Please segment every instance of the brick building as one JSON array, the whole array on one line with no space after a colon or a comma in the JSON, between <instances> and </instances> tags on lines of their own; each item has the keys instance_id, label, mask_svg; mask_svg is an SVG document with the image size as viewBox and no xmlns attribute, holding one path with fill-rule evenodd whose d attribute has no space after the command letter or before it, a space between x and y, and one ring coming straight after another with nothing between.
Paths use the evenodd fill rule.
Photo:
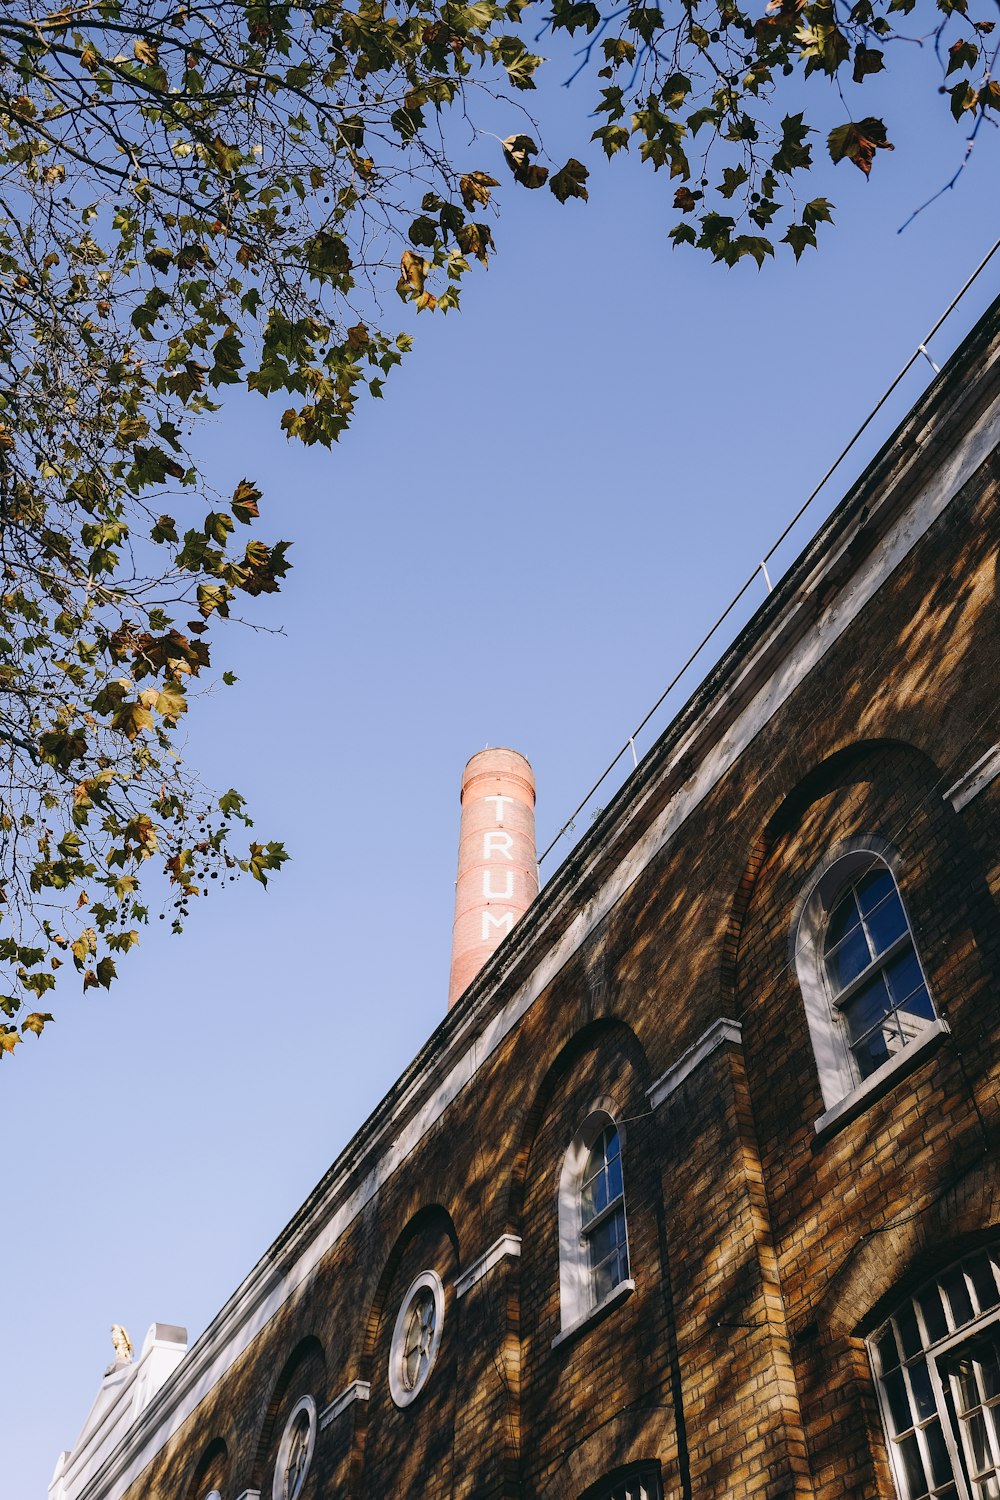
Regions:
<instances>
[{"instance_id":1,"label":"brick building","mask_svg":"<svg viewBox=\"0 0 1000 1500\"><path fill-rule=\"evenodd\" d=\"M436 1030L424 1048L191 1350L179 1330L154 1325L137 1360L111 1367L77 1448L58 1463L50 1500L376 1500L500 1500L842 1500L849 1496L980 1500L1000 1496L1000 1008L1000 747L998 743L1000 302L996 303Z\"/></svg>"}]
</instances>

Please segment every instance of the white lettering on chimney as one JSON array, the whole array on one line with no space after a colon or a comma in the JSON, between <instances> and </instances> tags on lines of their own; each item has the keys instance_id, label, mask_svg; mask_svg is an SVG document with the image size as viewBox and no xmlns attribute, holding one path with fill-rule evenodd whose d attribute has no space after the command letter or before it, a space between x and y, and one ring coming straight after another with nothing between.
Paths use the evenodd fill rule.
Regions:
<instances>
[{"instance_id":1,"label":"white lettering on chimney","mask_svg":"<svg viewBox=\"0 0 1000 1500\"><path fill-rule=\"evenodd\" d=\"M514 889L513 885L514 875L512 871L505 871L501 877L504 883L501 890L493 890L493 879L491 870L487 867L483 872L483 897L490 899L512 900L514 895Z\"/></svg>"},{"instance_id":2,"label":"white lettering on chimney","mask_svg":"<svg viewBox=\"0 0 1000 1500\"><path fill-rule=\"evenodd\" d=\"M514 860L511 851L513 844L513 837L507 833L485 832L483 836L483 858L488 860L493 857L494 853L500 853L508 860Z\"/></svg>"},{"instance_id":3,"label":"white lettering on chimney","mask_svg":"<svg viewBox=\"0 0 1000 1500\"><path fill-rule=\"evenodd\" d=\"M482 941L490 941L493 935L489 930L491 925L496 928L504 935L509 934L513 925L514 917L511 911L496 915L485 909L482 913Z\"/></svg>"},{"instance_id":4,"label":"white lettering on chimney","mask_svg":"<svg viewBox=\"0 0 1000 1500\"><path fill-rule=\"evenodd\" d=\"M483 798L483 800L493 802L497 804L495 811L495 820L498 825L503 825L504 817L504 813L503 804L507 802L514 803L515 799L511 795L492 794Z\"/></svg>"}]
</instances>

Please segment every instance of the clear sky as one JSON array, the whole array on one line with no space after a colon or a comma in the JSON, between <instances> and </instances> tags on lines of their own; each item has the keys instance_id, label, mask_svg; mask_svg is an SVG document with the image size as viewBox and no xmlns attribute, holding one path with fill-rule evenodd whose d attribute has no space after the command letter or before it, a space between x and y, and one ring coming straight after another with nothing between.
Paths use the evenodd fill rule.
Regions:
<instances>
[{"instance_id":1,"label":"clear sky","mask_svg":"<svg viewBox=\"0 0 1000 1500\"><path fill-rule=\"evenodd\" d=\"M226 662L241 679L193 712L189 756L210 784L249 795L260 835L285 839L293 858L266 893L247 879L194 908L182 940L155 919L112 991L62 995L56 1023L0 1068L6 1266L0 1393L4 1435L0 1490L5 1500L42 1497L60 1450L73 1444L111 1355L109 1325L124 1322L137 1346L154 1319L201 1332L445 1012L462 764L486 743L517 746L535 765L542 848L640 719L1000 231L997 131L985 129L962 184L897 235L909 212L953 173L963 140L931 90L923 123L895 127L896 152L878 159L870 183L845 162L822 187L837 202L837 227L802 261L725 269L666 244L672 188L633 162L606 163L585 145L584 96L552 88L541 101L552 156L587 156L592 201L560 208L548 193L504 192L497 258L466 285L461 315L418 319L415 350L334 454L290 448L277 430L282 403L237 398L203 438L215 480L230 489L245 472L265 489L267 533L295 539L286 591L259 616L284 633L230 632ZM867 441L775 561L778 575L933 374L921 360ZM999 289L1000 255L933 345L940 364Z\"/></svg>"}]
</instances>

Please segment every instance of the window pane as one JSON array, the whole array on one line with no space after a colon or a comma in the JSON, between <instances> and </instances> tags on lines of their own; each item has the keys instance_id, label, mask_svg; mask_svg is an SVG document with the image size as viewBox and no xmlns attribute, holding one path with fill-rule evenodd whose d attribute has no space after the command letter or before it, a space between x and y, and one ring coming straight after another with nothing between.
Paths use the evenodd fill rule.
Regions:
<instances>
[{"instance_id":1,"label":"window pane","mask_svg":"<svg viewBox=\"0 0 1000 1500\"><path fill-rule=\"evenodd\" d=\"M868 901L868 891L861 896L861 905L864 912L869 936L875 953L881 953L906 932L907 926L901 903L893 881L887 871L878 881L882 893L877 901Z\"/></svg>"},{"instance_id":2,"label":"window pane","mask_svg":"<svg viewBox=\"0 0 1000 1500\"><path fill-rule=\"evenodd\" d=\"M603 1167L596 1177L584 1185L581 1196L581 1211L584 1227L592 1219L606 1208L609 1201L607 1177Z\"/></svg>"},{"instance_id":3,"label":"window pane","mask_svg":"<svg viewBox=\"0 0 1000 1500\"><path fill-rule=\"evenodd\" d=\"M878 1353L879 1367L882 1374L887 1373L899 1363L899 1356L894 1332L890 1323L877 1340L876 1346Z\"/></svg>"},{"instance_id":4,"label":"window pane","mask_svg":"<svg viewBox=\"0 0 1000 1500\"><path fill-rule=\"evenodd\" d=\"M861 929L861 919L853 891L851 889L838 901L828 921L825 942L824 951L827 955L852 931Z\"/></svg>"},{"instance_id":5,"label":"window pane","mask_svg":"<svg viewBox=\"0 0 1000 1500\"><path fill-rule=\"evenodd\" d=\"M609 1162L607 1172L607 1191L608 1201L611 1202L622 1195L623 1187L621 1157L617 1155Z\"/></svg>"},{"instance_id":6,"label":"window pane","mask_svg":"<svg viewBox=\"0 0 1000 1500\"><path fill-rule=\"evenodd\" d=\"M906 1489L906 1500L920 1500L929 1493L918 1443L916 1437L912 1434L897 1445Z\"/></svg>"},{"instance_id":7,"label":"window pane","mask_svg":"<svg viewBox=\"0 0 1000 1500\"><path fill-rule=\"evenodd\" d=\"M949 1327L944 1312L938 1287L934 1285L919 1296L918 1300L926 1329L929 1343L935 1343L949 1332Z\"/></svg>"},{"instance_id":8,"label":"window pane","mask_svg":"<svg viewBox=\"0 0 1000 1500\"><path fill-rule=\"evenodd\" d=\"M909 1358L921 1351L922 1342L919 1330L912 1306L908 1303L904 1308L900 1310L895 1319L896 1328L904 1358Z\"/></svg>"},{"instance_id":9,"label":"window pane","mask_svg":"<svg viewBox=\"0 0 1000 1500\"><path fill-rule=\"evenodd\" d=\"M955 1326L959 1328L973 1319L972 1304L962 1271L959 1267L942 1278L942 1287L949 1303Z\"/></svg>"},{"instance_id":10,"label":"window pane","mask_svg":"<svg viewBox=\"0 0 1000 1500\"><path fill-rule=\"evenodd\" d=\"M613 1128L609 1128L605 1133L605 1146L606 1158L609 1163L616 1158L620 1158L620 1139L617 1129Z\"/></svg>"},{"instance_id":11,"label":"window pane","mask_svg":"<svg viewBox=\"0 0 1000 1500\"><path fill-rule=\"evenodd\" d=\"M902 1371L897 1369L884 1378L883 1384L890 1416L893 1434L897 1435L906 1431L914 1425L907 1397Z\"/></svg>"},{"instance_id":12,"label":"window pane","mask_svg":"<svg viewBox=\"0 0 1000 1500\"><path fill-rule=\"evenodd\" d=\"M923 1421L936 1411L936 1401L926 1360L921 1359L908 1367L908 1371L913 1401L917 1419Z\"/></svg>"},{"instance_id":13,"label":"window pane","mask_svg":"<svg viewBox=\"0 0 1000 1500\"><path fill-rule=\"evenodd\" d=\"M880 1019L884 1018L892 1009L892 1003L881 973L877 973L868 984L864 985L842 1008L852 1041L857 1041L866 1036Z\"/></svg>"},{"instance_id":14,"label":"window pane","mask_svg":"<svg viewBox=\"0 0 1000 1500\"><path fill-rule=\"evenodd\" d=\"M936 1485L945 1484L953 1478L952 1466L939 1422L936 1420L925 1429L924 1434L931 1466L932 1482Z\"/></svg>"},{"instance_id":15,"label":"window pane","mask_svg":"<svg viewBox=\"0 0 1000 1500\"><path fill-rule=\"evenodd\" d=\"M846 936L838 946L829 952L826 960L829 977L835 993L839 993L869 965L871 958L867 940L862 930L858 927Z\"/></svg>"},{"instance_id":16,"label":"window pane","mask_svg":"<svg viewBox=\"0 0 1000 1500\"><path fill-rule=\"evenodd\" d=\"M593 1230L589 1237L593 1264L602 1261L624 1241L624 1216L620 1210L613 1213Z\"/></svg>"},{"instance_id":17,"label":"window pane","mask_svg":"<svg viewBox=\"0 0 1000 1500\"><path fill-rule=\"evenodd\" d=\"M983 1255L966 1264L966 1269L972 1282L976 1298L980 1311L986 1311L1000 1302L1000 1296L992 1263L989 1256Z\"/></svg>"}]
</instances>

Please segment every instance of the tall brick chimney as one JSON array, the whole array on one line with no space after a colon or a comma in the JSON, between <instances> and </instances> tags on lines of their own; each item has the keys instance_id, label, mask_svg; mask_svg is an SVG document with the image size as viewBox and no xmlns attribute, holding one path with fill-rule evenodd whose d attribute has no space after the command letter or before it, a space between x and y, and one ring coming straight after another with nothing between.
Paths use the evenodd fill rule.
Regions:
<instances>
[{"instance_id":1,"label":"tall brick chimney","mask_svg":"<svg viewBox=\"0 0 1000 1500\"><path fill-rule=\"evenodd\" d=\"M480 751L469 760L462 777L461 800L462 809L448 1007L453 1005L538 893L534 816L535 782L533 771L525 757L511 749L497 748Z\"/></svg>"}]
</instances>

